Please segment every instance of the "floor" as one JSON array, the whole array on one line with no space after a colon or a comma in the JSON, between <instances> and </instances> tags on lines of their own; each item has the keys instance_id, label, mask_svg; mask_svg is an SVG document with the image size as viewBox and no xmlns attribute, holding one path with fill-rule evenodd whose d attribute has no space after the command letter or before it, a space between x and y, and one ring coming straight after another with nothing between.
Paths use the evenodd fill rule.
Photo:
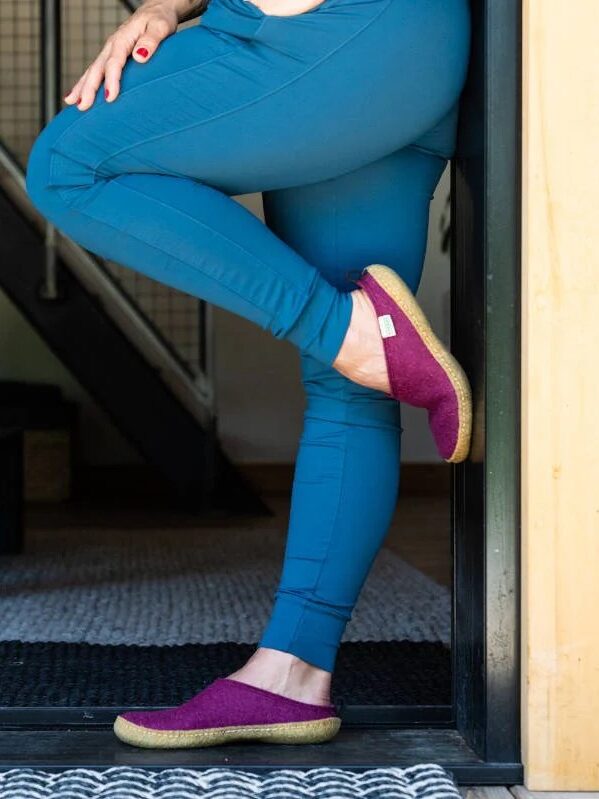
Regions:
<instances>
[{"instance_id":1,"label":"floor","mask_svg":"<svg viewBox=\"0 0 599 799\"><path fill-rule=\"evenodd\" d=\"M449 496L406 496L401 498L385 544L409 563L440 584L451 588L452 576L452 558Z\"/></svg>"},{"instance_id":2,"label":"floor","mask_svg":"<svg viewBox=\"0 0 599 799\"><path fill-rule=\"evenodd\" d=\"M401 497L385 543L391 550L440 584L451 587L452 569L449 496L416 496L408 495ZM55 527L83 524L95 525L144 527L167 526L198 526L223 527L252 525L257 522L254 517L242 518L225 515L207 517L205 521L190 513L172 511L165 508L115 507L105 504L74 503L69 505L29 503L25 512L25 526L51 530ZM263 496L274 516L259 519L259 525L280 529L285 535L285 524L289 508L289 498L284 494L277 493Z\"/></svg>"},{"instance_id":3,"label":"floor","mask_svg":"<svg viewBox=\"0 0 599 799\"><path fill-rule=\"evenodd\" d=\"M452 550L449 495L411 495L401 496L385 545L409 563L442 585L452 587ZM29 504L26 511L26 524L51 530L55 526L104 523L108 525L125 524L135 527L169 525L198 526L198 519L195 515L170 511L156 507L150 508L82 504L68 507ZM599 793L530 792L520 785L508 786L476 786L459 788L463 799L566 799L570 797L599 799ZM284 536L290 501L285 493L275 493L264 497L273 512L273 517L260 519L260 524L279 529ZM252 520L224 516L211 517L206 523L211 526L252 525Z\"/></svg>"},{"instance_id":4,"label":"floor","mask_svg":"<svg viewBox=\"0 0 599 799\"><path fill-rule=\"evenodd\" d=\"M441 584L450 587L452 580L452 552L449 495L408 495L401 498L385 544L405 560ZM58 506L30 504L26 511L26 524L49 528L70 524L125 523L132 526L168 525L198 526L196 515L174 512L158 508L147 509L76 504L68 508ZM528 791L523 785L504 786L464 786L459 788L462 799L599 799L599 792ZM289 507L288 497L283 493L275 493L264 498L273 511L273 517L260 519L260 524L280 529L283 536ZM231 525L252 524L251 519L243 520L224 516L220 518L210 518L207 522L211 527L222 524L223 528Z\"/></svg>"}]
</instances>

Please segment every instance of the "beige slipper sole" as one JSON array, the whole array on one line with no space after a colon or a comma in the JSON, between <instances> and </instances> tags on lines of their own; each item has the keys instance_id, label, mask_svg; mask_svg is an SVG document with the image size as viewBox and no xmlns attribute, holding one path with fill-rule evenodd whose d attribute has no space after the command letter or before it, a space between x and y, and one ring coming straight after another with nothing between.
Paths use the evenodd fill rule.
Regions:
<instances>
[{"instance_id":1,"label":"beige slipper sole","mask_svg":"<svg viewBox=\"0 0 599 799\"><path fill-rule=\"evenodd\" d=\"M255 725L234 726L196 730L156 730L134 724L118 715L112 727L117 737L126 743L145 748L190 748L212 746L239 740L250 740L270 743L293 744L314 744L324 742L334 737L340 728L341 718L334 717L311 721Z\"/></svg>"},{"instance_id":2,"label":"beige slipper sole","mask_svg":"<svg viewBox=\"0 0 599 799\"><path fill-rule=\"evenodd\" d=\"M470 384L464 370L435 334L409 287L395 271L386 265L374 264L367 267L367 271L395 302L407 317L420 336L425 346L447 375L456 393L458 401L458 432L456 444L450 457L445 459L448 462L457 463L466 459L470 448L472 425L472 397Z\"/></svg>"}]
</instances>

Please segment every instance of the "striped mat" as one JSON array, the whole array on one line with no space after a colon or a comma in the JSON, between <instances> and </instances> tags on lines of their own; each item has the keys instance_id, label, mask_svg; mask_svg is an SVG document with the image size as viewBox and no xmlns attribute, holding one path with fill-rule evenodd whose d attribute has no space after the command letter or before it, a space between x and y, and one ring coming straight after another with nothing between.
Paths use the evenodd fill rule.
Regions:
<instances>
[{"instance_id":1,"label":"striped mat","mask_svg":"<svg viewBox=\"0 0 599 799\"><path fill-rule=\"evenodd\" d=\"M335 768L315 768L307 770L282 769L260 774L235 769L211 768L201 771L179 768L165 769L155 772L146 769L121 766L100 770L76 768L54 773L38 769L12 769L0 774L0 799L151 799L268 799L459 799L460 795L451 774L437 764L426 763L404 768L395 767L370 769L360 772Z\"/></svg>"}]
</instances>

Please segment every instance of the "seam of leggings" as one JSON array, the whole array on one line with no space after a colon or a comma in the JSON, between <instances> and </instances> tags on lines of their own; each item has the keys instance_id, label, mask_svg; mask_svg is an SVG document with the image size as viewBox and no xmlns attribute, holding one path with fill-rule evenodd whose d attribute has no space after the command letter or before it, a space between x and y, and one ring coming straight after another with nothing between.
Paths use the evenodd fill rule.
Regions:
<instances>
[{"instance_id":1,"label":"seam of leggings","mask_svg":"<svg viewBox=\"0 0 599 799\"><path fill-rule=\"evenodd\" d=\"M203 68L219 60L229 57L246 43L240 41L228 51L206 61L200 65L196 64L158 77L139 85L135 86L118 96L124 99L128 98L137 91L152 85L164 79L173 77L194 69ZM52 147L57 147L63 138L70 130L73 126L84 119L89 119L93 112L98 112L106 106L111 104L106 103L99 105L92 105L86 112L79 112L79 114L58 137L53 143Z\"/></svg>"},{"instance_id":2,"label":"seam of leggings","mask_svg":"<svg viewBox=\"0 0 599 799\"><path fill-rule=\"evenodd\" d=\"M327 545L327 554L329 549L333 532L337 523L345 484L344 478L347 458L347 453L349 446L349 442L347 442L343 450L343 459L339 473L339 481L340 487L338 499L334 517L330 528L331 532L328 538ZM343 381L341 385L341 398L343 410L343 424L348 425L347 418L348 409L347 394L348 382ZM322 559L321 564L313 590L315 596L321 579L324 564L327 559L326 557ZM337 217L335 214L335 229L336 227ZM344 432L345 437L348 432Z\"/></svg>"},{"instance_id":3,"label":"seam of leggings","mask_svg":"<svg viewBox=\"0 0 599 799\"><path fill-rule=\"evenodd\" d=\"M159 247L144 240L129 231L127 235L143 243L144 245L156 250L163 254L167 254L168 257L188 268L191 267L189 263L180 259ZM89 214L84 211L78 209L77 212L94 220L95 224L99 224L123 234L121 229L104 220L97 220ZM227 287L230 292L257 309L264 314L264 309L231 288ZM202 276L221 286L222 284L209 274L201 272ZM269 317L269 325L273 322L274 315ZM191 268L200 273L193 265Z\"/></svg>"},{"instance_id":4,"label":"seam of leggings","mask_svg":"<svg viewBox=\"0 0 599 799\"><path fill-rule=\"evenodd\" d=\"M334 246L335 259L338 260L338 227L337 223L338 219L337 212L337 191L335 188L333 198L333 210ZM314 341L321 332L322 325L335 301L335 297L333 296L326 313L324 315L320 325L316 330L312 337L307 343L303 345L302 350L306 351L309 350ZM317 270L317 274L311 283L315 283L319 276L328 281L328 279ZM335 286L333 286L339 294L345 293ZM342 345L340 345L333 360L335 360ZM295 323L301 314L293 321ZM347 331L347 327L344 333L344 338ZM328 365L332 366L332 362Z\"/></svg>"},{"instance_id":5,"label":"seam of leggings","mask_svg":"<svg viewBox=\"0 0 599 799\"><path fill-rule=\"evenodd\" d=\"M209 184L192 177L188 174L169 168L166 173L163 167L155 163L145 155L144 158L144 163L152 167L156 172L151 174L165 175L168 177L178 177L202 183L207 186L214 188ZM87 169L88 167L85 161L77 158L71 153L67 156L60 152L55 150L54 143L51 148L54 156L58 154ZM57 177L54 167L56 158L52 157L50 164L50 179L53 180ZM148 174L145 172L128 172L111 175L101 176L106 179L118 177L122 174ZM81 185L92 187L97 181L97 175L95 170L92 176L93 183ZM69 201L61 194L65 202ZM228 193L227 196L233 196Z\"/></svg>"},{"instance_id":6,"label":"seam of leggings","mask_svg":"<svg viewBox=\"0 0 599 799\"><path fill-rule=\"evenodd\" d=\"M357 31L352 34L340 44L299 74L268 92L246 103L190 125L184 126L176 130L154 136L123 148L101 160L94 168L96 172L104 162L140 145L145 145L165 137L175 135L215 121L228 115L240 112L276 94L304 77L331 58L377 21L380 16L389 8L393 0L387 0L383 8ZM196 69L202 69L199 65Z\"/></svg>"},{"instance_id":7,"label":"seam of leggings","mask_svg":"<svg viewBox=\"0 0 599 799\"><path fill-rule=\"evenodd\" d=\"M287 288L295 292L305 301L309 296L309 293L302 289L286 282L278 273L274 272L271 266L263 261L254 254L247 250L241 245L224 234L214 229L183 211L167 204L163 203L160 199L152 197L132 187L121 184L121 187L130 192L138 194L143 197L164 206L178 214L189 219L196 224L228 242L250 258L265 268L283 282ZM81 213L96 221L95 217L88 213L83 209L76 209ZM130 235L139 241L146 243L144 239L142 239L129 231L127 235ZM169 252L153 245L149 245L162 252L166 252L169 256L173 257ZM189 266L186 261L179 259L175 259L178 261ZM318 279L318 273L316 269L313 280ZM118 175L109 180L117 180L122 175ZM264 310L259 306L254 304L249 301L254 307ZM111 226L120 232L122 232L119 227ZM242 296L233 290L231 291L241 297ZM192 266L191 268L198 272L200 272ZM232 198L230 202L235 202Z\"/></svg>"},{"instance_id":8,"label":"seam of leggings","mask_svg":"<svg viewBox=\"0 0 599 799\"><path fill-rule=\"evenodd\" d=\"M348 445L343 448L343 458L339 474L339 483L340 487L334 516L329 527L330 531L327 542L327 553L330 547L332 535L337 523L343 495L345 483L344 478L346 466ZM328 560L326 554L321 560L319 570L313 587L310 592L315 596L320 583L325 562ZM292 636L289 647L292 647L296 639L297 630L305 614L306 605L304 604ZM347 403L344 403L344 424L347 424ZM343 399L345 397L347 387L345 383L342 386ZM345 431L343 435L348 435Z\"/></svg>"},{"instance_id":9,"label":"seam of leggings","mask_svg":"<svg viewBox=\"0 0 599 799\"><path fill-rule=\"evenodd\" d=\"M335 263L339 263L338 230L338 192L337 185L333 185L333 247Z\"/></svg>"}]
</instances>

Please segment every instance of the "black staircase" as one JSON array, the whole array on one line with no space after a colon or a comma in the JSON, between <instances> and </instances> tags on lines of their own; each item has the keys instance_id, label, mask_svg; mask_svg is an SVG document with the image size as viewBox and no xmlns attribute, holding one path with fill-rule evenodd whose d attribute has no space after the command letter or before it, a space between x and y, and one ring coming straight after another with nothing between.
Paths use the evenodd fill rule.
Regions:
<instances>
[{"instance_id":1,"label":"black staircase","mask_svg":"<svg viewBox=\"0 0 599 799\"><path fill-rule=\"evenodd\" d=\"M68 45L69 30L79 35L69 20L69 0L5 0L7 40L2 36L4 58L14 54L15 73L7 76L8 85L18 85L24 51L31 58L28 91L11 110L9 102L0 113L0 285L61 361L106 412L123 435L164 478L177 506L190 509L224 509L243 512L270 513L251 486L229 461L218 442L216 411L212 386L211 309L202 301L182 296L139 275L131 283L131 271L96 257L57 231L33 209L25 190L23 165L29 148L44 120L56 112L65 70L65 50L73 71L73 45ZM167 302L172 304L170 317L179 312L176 329L180 337L182 302L189 325L184 344L160 325L165 316L152 316L151 293L160 294L160 308ZM98 12L109 28L115 28L119 16L131 10L131 3L98 1ZM101 24L88 35L97 39L88 46L98 48L103 34ZM8 40L12 12L13 30L21 33ZM85 58L85 48L79 48L79 58ZM25 19L27 42L22 41ZM29 115L23 113L29 99Z\"/></svg>"}]
</instances>

